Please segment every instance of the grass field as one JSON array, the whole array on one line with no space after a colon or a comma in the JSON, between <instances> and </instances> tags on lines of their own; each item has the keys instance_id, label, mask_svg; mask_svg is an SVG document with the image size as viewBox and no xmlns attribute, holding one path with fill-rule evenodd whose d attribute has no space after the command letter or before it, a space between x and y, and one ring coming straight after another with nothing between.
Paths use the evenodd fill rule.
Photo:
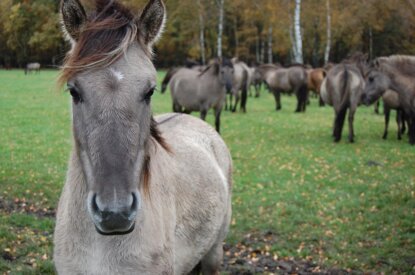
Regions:
<instances>
[{"instance_id":1,"label":"grass field","mask_svg":"<svg viewBox=\"0 0 415 275\"><path fill-rule=\"evenodd\" d=\"M259 249L266 249L277 256L311 260L322 265L366 272L372 271L390 273L415 273L415 147L409 146L406 135L404 141L396 140L396 124L391 121L389 140L382 140L383 117L373 113L373 108L359 108L355 121L356 143L347 143L347 128L340 143L335 145L330 137L333 113L330 107L319 108L314 98L305 114L294 114L295 98L286 96L282 98L283 109L278 113L274 111L274 101L271 95L264 91L259 99L248 98L248 114L225 112L222 117L222 134L231 151L234 163L233 221L228 243L235 244L248 234L260 235L270 231L277 237L270 248L258 242ZM64 180L71 143L69 94L54 91L55 71L44 71L37 75L25 76L22 71L0 71L0 256L0 273L25 274L46 274L54 272L52 260L52 238L54 219L50 214L56 206ZM171 111L170 95L156 93L152 101L154 114ZM207 121L213 125L213 116L210 112Z\"/></svg>"}]
</instances>

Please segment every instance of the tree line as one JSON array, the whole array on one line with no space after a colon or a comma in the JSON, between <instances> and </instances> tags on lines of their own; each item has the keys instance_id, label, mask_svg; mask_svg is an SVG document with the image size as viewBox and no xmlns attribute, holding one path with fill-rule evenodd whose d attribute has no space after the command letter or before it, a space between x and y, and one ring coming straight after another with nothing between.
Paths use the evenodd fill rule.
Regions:
<instances>
[{"instance_id":1,"label":"tree line","mask_svg":"<svg viewBox=\"0 0 415 275\"><path fill-rule=\"evenodd\" d=\"M156 64L160 67L168 67L184 63L188 58L205 64L208 59L219 56L228 57L236 56L250 64L279 62L283 64L302 63L320 66L329 61L338 62L352 52L359 51L368 53L370 58L394 54L415 54L415 0L409 0L211 0L166 0L168 20L163 37L156 46ZM0 5L0 65L8 67L21 67L30 62L39 62L44 66L58 66L69 48L61 32L59 21L59 0L1 0ZM120 0L138 14L148 0ZM87 7L93 6L93 0L80 0Z\"/></svg>"}]
</instances>

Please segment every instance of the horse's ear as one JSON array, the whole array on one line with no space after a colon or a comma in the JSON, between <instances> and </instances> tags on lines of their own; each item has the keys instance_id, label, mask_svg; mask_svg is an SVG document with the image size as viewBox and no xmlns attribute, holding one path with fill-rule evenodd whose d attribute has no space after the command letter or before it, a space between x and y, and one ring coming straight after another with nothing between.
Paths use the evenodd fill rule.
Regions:
<instances>
[{"instance_id":1,"label":"horse's ear","mask_svg":"<svg viewBox=\"0 0 415 275\"><path fill-rule=\"evenodd\" d=\"M150 0L147 4L138 20L137 25L144 43L151 46L153 44L159 39L164 28L166 13L165 6L162 0Z\"/></svg>"},{"instance_id":2,"label":"horse's ear","mask_svg":"<svg viewBox=\"0 0 415 275\"><path fill-rule=\"evenodd\" d=\"M61 10L60 8L61 13L63 29L67 34L69 39L73 41L77 41L79 37L81 30L83 26L86 22L87 18L85 11L79 0L62 0L61 3Z\"/></svg>"}]
</instances>

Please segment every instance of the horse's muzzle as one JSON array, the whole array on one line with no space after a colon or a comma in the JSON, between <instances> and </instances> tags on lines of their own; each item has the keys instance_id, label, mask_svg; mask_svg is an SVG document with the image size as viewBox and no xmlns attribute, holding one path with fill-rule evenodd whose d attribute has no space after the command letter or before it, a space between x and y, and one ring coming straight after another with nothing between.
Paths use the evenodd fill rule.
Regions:
<instances>
[{"instance_id":1,"label":"horse's muzzle","mask_svg":"<svg viewBox=\"0 0 415 275\"><path fill-rule=\"evenodd\" d=\"M97 196L95 193L89 200L89 212L90 212L96 229L99 234L106 235L121 235L131 233L134 229L135 221L137 213L139 206L139 197L136 193L132 193L132 198L131 202L127 205L122 205L115 207L102 206L102 203L98 204L97 201Z\"/></svg>"}]
</instances>

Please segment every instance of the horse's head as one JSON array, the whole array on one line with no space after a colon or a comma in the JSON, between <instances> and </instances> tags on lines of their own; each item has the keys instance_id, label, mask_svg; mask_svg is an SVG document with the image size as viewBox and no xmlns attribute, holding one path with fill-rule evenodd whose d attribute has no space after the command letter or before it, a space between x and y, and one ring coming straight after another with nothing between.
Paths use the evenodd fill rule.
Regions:
<instances>
[{"instance_id":1,"label":"horse's head","mask_svg":"<svg viewBox=\"0 0 415 275\"><path fill-rule=\"evenodd\" d=\"M380 65L378 60L374 60L371 65L365 76L366 83L364 91L362 95L362 100L365 105L369 105L373 103L380 98L383 94L390 86L390 78L380 70Z\"/></svg>"},{"instance_id":2,"label":"horse's head","mask_svg":"<svg viewBox=\"0 0 415 275\"><path fill-rule=\"evenodd\" d=\"M219 79L222 85L226 88L226 92L229 93L231 92L233 84L233 80L234 68L232 62L228 59L225 58L220 61L219 66Z\"/></svg>"},{"instance_id":3,"label":"horse's head","mask_svg":"<svg viewBox=\"0 0 415 275\"><path fill-rule=\"evenodd\" d=\"M88 16L78 0L62 0L61 9L63 27L72 43L72 48L67 57L61 75L61 83L65 82L72 97L73 123L74 139L88 190L87 209L98 232L102 234L126 234L134 229L135 220L141 204L140 192L145 188L144 180L148 161L147 143L154 131L150 105L150 100L156 86L156 71L151 60L151 46L158 37L163 27L165 15L165 8L162 0L150 0L140 16L136 17L120 4L110 0L96 0L96 9Z\"/></svg>"}]
</instances>

